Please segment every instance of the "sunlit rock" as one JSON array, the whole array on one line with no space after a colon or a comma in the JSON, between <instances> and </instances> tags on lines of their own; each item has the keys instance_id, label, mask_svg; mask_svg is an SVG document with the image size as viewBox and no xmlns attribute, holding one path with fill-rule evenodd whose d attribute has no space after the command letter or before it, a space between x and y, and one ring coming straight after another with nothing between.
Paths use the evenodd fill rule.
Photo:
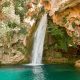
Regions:
<instances>
[{"instance_id":1,"label":"sunlit rock","mask_svg":"<svg viewBox=\"0 0 80 80\"><path fill-rule=\"evenodd\" d=\"M78 60L75 62L75 66L79 68L80 68L80 60Z\"/></svg>"},{"instance_id":2,"label":"sunlit rock","mask_svg":"<svg viewBox=\"0 0 80 80\"><path fill-rule=\"evenodd\" d=\"M51 2L51 6L49 14L52 18L53 20L53 24L54 22L57 26L58 25L62 27L65 27L66 30L68 35L72 37L73 37L73 42L78 45L80 45L79 42L80 44L80 39L79 41L80 35L80 30L79 32L80 28L79 29L80 25L79 23L80 21L80 0L51 0L50 4Z\"/></svg>"},{"instance_id":3,"label":"sunlit rock","mask_svg":"<svg viewBox=\"0 0 80 80\"><path fill-rule=\"evenodd\" d=\"M34 19L30 19L32 18L30 17L27 18L26 19L25 17L24 22L28 24L32 27L35 22L35 20Z\"/></svg>"},{"instance_id":4,"label":"sunlit rock","mask_svg":"<svg viewBox=\"0 0 80 80\"><path fill-rule=\"evenodd\" d=\"M74 6L80 3L80 0L51 0L51 8L50 15L53 15L56 11L60 12L66 9Z\"/></svg>"}]
</instances>

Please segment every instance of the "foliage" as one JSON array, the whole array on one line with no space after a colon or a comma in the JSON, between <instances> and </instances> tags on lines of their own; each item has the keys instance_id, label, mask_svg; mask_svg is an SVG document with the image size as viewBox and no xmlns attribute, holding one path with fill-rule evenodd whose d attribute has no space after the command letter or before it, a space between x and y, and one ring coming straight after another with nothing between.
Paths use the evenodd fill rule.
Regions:
<instances>
[{"instance_id":1,"label":"foliage","mask_svg":"<svg viewBox=\"0 0 80 80\"><path fill-rule=\"evenodd\" d=\"M19 14L21 19L22 20L27 9L25 6L26 0L14 0L15 12L18 16Z\"/></svg>"},{"instance_id":2,"label":"foliage","mask_svg":"<svg viewBox=\"0 0 80 80\"><path fill-rule=\"evenodd\" d=\"M1 53L5 54L3 53L10 54L8 53L13 54L15 53L16 54L19 52L23 54L29 53L28 46L30 46L31 43L28 42L31 42L32 38L31 40L32 36L30 37L30 34L32 35L31 32L32 29L30 29L30 32L28 28L30 28L33 26L29 26L26 22L26 25L23 21L22 23L23 19L23 18L30 17L34 19L35 19L36 25L34 25L37 29L37 25L38 25L42 15L43 15L44 10L36 6L38 5L35 5L35 12L29 12L34 14L31 16L29 16L29 15L25 17L25 14L27 14L27 9L25 5L26 5L26 0L12 0L14 1L14 5L13 3L11 7L11 3L7 2L6 1L3 5L3 8L7 9L8 8L8 11L6 11L10 13L8 15L10 16L9 20L7 16L7 18L8 19L1 22L0 23L0 49ZM20 23L17 23L15 20L15 19L19 14L21 19ZM29 8L28 13L30 10ZM7 7L10 7L10 10L9 8ZM5 13L6 13L6 12L4 9ZM17 21L19 20L17 19L16 19ZM31 51L31 46L30 49Z\"/></svg>"},{"instance_id":3,"label":"foliage","mask_svg":"<svg viewBox=\"0 0 80 80\"><path fill-rule=\"evenodd\" d=\"M72 37L69 37L67 33L65 28L62 27L55 24L54 25L51 19L49 19L48 22L48 31L53 37L54 43L53 47L54 45L54 48L59 49L63 49L61 50L67 51L70 44L71 45L74 47L73 40L72 42Z\"/></svg>"},{"instance_id":4,"label":"foliage","mask_svg":"<svg viewBox=\"0 0 80 80\"><path fill-rule=\"evenodd\" d=\"M10 2L8 1L7 1L3 3L2 6L3 7L9 7L10 6Z\"/></svg>"},{"instance_id":5,"label":"foliage","mask_svg":"<svg viewBox=\"0 0 80 80\"><path fill-rule=\"evenodd\" d=\"M9 22L2 22L2 25L0 22L0 33L1 31L0 36L0 53L2 53L6 54L4 53L9 54L10 53L11 54L15 54L19 53L26 54L27 53L26 42L27 31L26 26L25 24L19 24L19 25L13 22L7 21Z\"/></svg>"}]
</instances>

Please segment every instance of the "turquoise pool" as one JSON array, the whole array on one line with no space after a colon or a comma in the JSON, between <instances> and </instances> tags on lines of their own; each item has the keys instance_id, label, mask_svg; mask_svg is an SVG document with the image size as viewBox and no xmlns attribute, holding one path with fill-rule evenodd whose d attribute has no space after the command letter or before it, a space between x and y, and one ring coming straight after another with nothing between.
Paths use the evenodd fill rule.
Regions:
<instances>
[{"instance_id":1,"label":"turquoise pool","mask_svg":"<svg viewBox=\"0 0 80 80\"><path fill-rule=\"evenodd\" d=\"M73 65L69 64L56 64L52 65L46 65L31 67L33 66L4 66L0 67L0 80L80 80L80 70L75 68Z\"/></svg>"}]
</instances>

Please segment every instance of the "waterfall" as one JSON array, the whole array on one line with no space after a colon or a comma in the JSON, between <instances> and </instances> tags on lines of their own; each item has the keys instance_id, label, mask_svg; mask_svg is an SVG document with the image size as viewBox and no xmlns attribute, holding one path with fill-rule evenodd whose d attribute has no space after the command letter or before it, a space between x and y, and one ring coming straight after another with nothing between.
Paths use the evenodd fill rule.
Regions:
<instances>
[{"instance_id":1,"label":"waterfall","mask_svg":"<svg viewBox=\"0 0 80 80\"><path fill-rule=\"evenodd\" d=\"M41 19L37 29L34 35L34 40L32 52L32 58L31 65L40 65L42 62L43 49L45 36L47 24L47 14L44 14Z\"/></svg>"}]
</instances>

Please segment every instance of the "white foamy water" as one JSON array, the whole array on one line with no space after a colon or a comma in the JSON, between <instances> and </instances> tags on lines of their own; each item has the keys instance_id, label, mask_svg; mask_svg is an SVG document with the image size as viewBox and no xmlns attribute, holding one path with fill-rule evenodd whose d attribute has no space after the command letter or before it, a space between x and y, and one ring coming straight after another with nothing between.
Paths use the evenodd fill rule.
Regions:
<instances>
[{"instance_id":1,"label":"white foamy water","mask_svg":"<svg viewBox=\"0 0 80 80\"><path fill-rule=\"evenodd\" d=\"M34 35L34 40L32 52L32 58L30 66L31 65L41 65L42 61L43 49L45 36L47 24L47 14L44 14L41 19L38 27Z\"/></svg>"}]
</instances>

